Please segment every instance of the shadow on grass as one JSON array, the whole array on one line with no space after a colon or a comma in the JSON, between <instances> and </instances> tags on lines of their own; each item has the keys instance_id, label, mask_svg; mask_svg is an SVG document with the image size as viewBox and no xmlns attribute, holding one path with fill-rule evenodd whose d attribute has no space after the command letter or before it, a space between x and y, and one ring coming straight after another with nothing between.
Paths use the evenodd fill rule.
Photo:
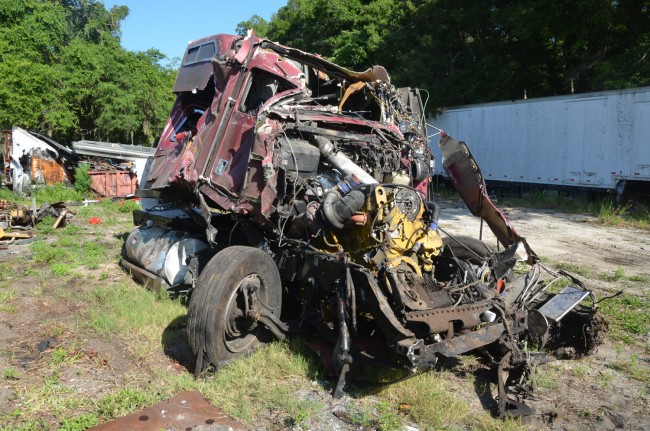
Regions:
<instances>
[{"instance_id":1,"label":"shadow on grass","mask_svg":"<svg viewBox=\"0 0 650 431\"><path fill-rule=\"evenodd\" d=\"M196 361L189 345L187 334L187 316L183 315L176 318L170 322L163 332L161 341L165 355L174 361L190 373L194 374ZM295 355L304 360L307 365L307 378L318 383L323 389L328 389L330 383L316 353L309 347L308 342L305 338L301 336L293 335L282 341L275 340L270 343L283 343L291 355ZM245 360L244 357L239 360Z\"/></svg>"},{"instance_id":2,"label":"shadow on grass","mask_svg":"<svg viewBox=\"0 0 650 431\"><path fill-rule=\"evenodd\" d=\"M473 381L474 390L484 410L489 411L493 417L498 417L498 404L490 389L493 387L498 387L497 372L496 366L485 356L478 356L477 363L464 367L462 359L456 358L441 358L438 364L439 369L451 372L462 378L467 378L470 374Z\"/></svg>"},{"instance_id":3,"label":"shadow on grass","mask_svg":"<svg viewBox=\"0 0 650 431\"><path fill-rule=\"evenodd\" d=\"M163 332L161 341L165 355L177 363L191 373L194 373L195 365L195 360L193 356L188 342L186 329L187 315L177 317L169 323Z\"/></svg>"}]
</instances>

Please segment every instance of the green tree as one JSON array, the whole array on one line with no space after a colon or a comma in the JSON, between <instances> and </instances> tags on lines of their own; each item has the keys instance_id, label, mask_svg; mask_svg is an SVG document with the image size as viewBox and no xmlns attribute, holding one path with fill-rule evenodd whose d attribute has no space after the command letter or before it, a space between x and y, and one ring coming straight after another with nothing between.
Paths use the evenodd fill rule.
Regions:
<instances>
[{"instance_id":1,"label":"green tree","mask_svg":"<svg viewBox=\"0 0 650 431\"><path fill-rule=\"evenodd\" d=\"M5 129L14 125L41 131L62 142L84 138L152 145L164 126L174 98L171 90L175 76L175 70L160 64L166 58L158 51L130 52L120 46L120 24L128 14L127 6L116 6L108 10L98 0L0 0L0 126Z\"/></svg>"},{"instance_id":2,"label":"green tree","mask_svg":"<svg viewBox=\"0 0 650 431\"><path fill-rule=\"evenodd\" d=\"M646 0L469 0L289 0L286 6L279 9L265 27L267 37L297 48L317 53L350 68L363 69L374 64L385 65L398 86L417 86L430 91L431 107L514 99L580 92L650 85L650 9Z\"/></svg>"},{"instance_id":3,"label":"green tree","mask_svg":"<svg viewBox=\"0 0 650 431\"><path fill-rule=\"evenodd\" d=\"M237 24L236 30L236 34L241 36L245 36L249 30L253 30L258 37L266 37L268 32L268 27L269 23L263 18L256 14L249 19L241 22Z\"/></svg>"}]
</instances>

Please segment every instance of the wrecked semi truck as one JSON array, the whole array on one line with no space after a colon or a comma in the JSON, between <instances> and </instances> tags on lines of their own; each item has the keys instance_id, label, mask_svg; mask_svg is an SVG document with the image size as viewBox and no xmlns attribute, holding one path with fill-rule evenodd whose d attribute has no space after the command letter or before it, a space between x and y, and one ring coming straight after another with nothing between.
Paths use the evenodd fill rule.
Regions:
<instances>
[{"instance_id":1,"label":"wrecked semi truck","mask_svg":"<svg viewBox=\"0 0 650 431\"><path fill-rule=\"evenodd\" d=\"M421 96L416 88L395 88L383 66L356 73L313 55L263 39L220 34L194 41L187 47L173 90L178 95L141 193L143 209L134 213L136 228L126 240L124 265L138 278L159 287L189 295L187 331L198 374L211 367L219 367L254 350L259 344L296 332L315 331L332 344L331 364L339 378L334 394L341 395L351 369L366 361L395 364L414 372L431 368L440 357L452 357L488 346L499 368L499 409L503 415L516 405L506 394L510 374L525 375L532 363L527 347L532 342L580 356L596 347L604 323L593 306L579 305L591 293L573 277L545 268L527 243L488 198L481 172L466 145L442 133L440 142L445 170L473 214L484 219L505 248L498 253L475 238L440 236L438 208L428 187L434 161L428 145ZM558 295L548 293L548 287L567 276L571 283Z\"/></svg>"}]
</instances>

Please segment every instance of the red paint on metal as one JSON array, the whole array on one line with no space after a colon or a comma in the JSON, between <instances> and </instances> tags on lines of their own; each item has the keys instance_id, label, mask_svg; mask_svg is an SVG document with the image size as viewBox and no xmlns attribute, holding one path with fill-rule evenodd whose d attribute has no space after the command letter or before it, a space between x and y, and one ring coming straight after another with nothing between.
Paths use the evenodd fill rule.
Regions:
<instances>
[{"instance_id":1,"label":"red paint on metal","mask_svg":"<svg viewBox=\"0 0 650 431\"><path fill-rule=\"evenodd\" d=\"M137 188L137 177L129 172L119 171L92 171L88 173L91 177L92 185L92 189L96 192L105 196L110 197L125 196L134 194Z\"/></svg>"}]
</instances>

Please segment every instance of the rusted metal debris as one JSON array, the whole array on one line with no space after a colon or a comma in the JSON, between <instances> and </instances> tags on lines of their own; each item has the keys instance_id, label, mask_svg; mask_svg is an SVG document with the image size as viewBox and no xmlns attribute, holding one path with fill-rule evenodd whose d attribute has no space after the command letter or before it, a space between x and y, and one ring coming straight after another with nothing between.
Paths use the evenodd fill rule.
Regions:
<instances>
[{"instance_id":1,"label":"rusted metal debris","mask_svg":"<svg viewBox=\"0 0 650 431\"><path fill-rule=\"evenodd\" d=\"M11 175L6 171L7 180L6 184L13 188L14 193L21 195L26 193L32 185L53 185L59 183L72 184L74 169L77 159L72 150L40 134L24 130L18 127L13 127L10 141L5 135L5 149L4 156L5 164L9 164L4 169L11 169Z\"/></svg>"},{"instance_id":2,"label":"rusted metal debris","mask_svg":"<svg viewBox=\"0 0 650 431\"><path fill-rule=\"evenodd\" d=\"M184 391L170 399L154 405L145 409L97 426L91 429L95 431L123 431L127 430L140 431L181 430L187 431L194 430L206 430L223 431L227 430L238 431L248 430L245 426L226 414L218 408L213 406L197 391Z\"/></svg>"},{"instance_id":3,"label":"rusted metal debris","mask_svg":"<svg viewBox=\"0 0 650 431\"><path fill-rule=\"evenodd\" d=\"M139 184L148 171L152 158L155 153L155 148L115 143L84 140L72 142L72 147L77 155L83 156L84 161L91 164L92 168L89 172L92 182L92 189L96 192L105 196L123 197L135 194Z\"/></svg>"},{"instance_id":4,"label":"rusted metal debris","mask_svg":"<svg viewBox=\"0 0 650 431\"><path fill-rule=\"evenodd\" d=\"M97 193L110 197L122 197L134 194L142 177L146 174L155 149L146 147L107 142L87 141L77 141L72 144L72 148L62 145L43 135L14 126L11 131L3 130L2 160L3 158L2 184L12 188L17 195L27 194L32 186L62 184L72 184L74 180L74 169L80 163L87 163L91 165L90 174L92 183L91 187Z\"/></svg>"},{"instance_id":5,"label":"rusted metal debris","mask_svg":"<svg viewBox=\"0 0 650 431\"><path fill-rule=\"evenodd\" d=\"M55 221L51 228L60 228L65 226L68 220L74 216L74 213L61 202L52 204L46 203L36 210L31 209L26 206L2 200L0 203L0 244L6 249L8 245L18 244L35 237L32 230L38 222L47 217L54 217Z\"/></svg>"}]
</instances>

